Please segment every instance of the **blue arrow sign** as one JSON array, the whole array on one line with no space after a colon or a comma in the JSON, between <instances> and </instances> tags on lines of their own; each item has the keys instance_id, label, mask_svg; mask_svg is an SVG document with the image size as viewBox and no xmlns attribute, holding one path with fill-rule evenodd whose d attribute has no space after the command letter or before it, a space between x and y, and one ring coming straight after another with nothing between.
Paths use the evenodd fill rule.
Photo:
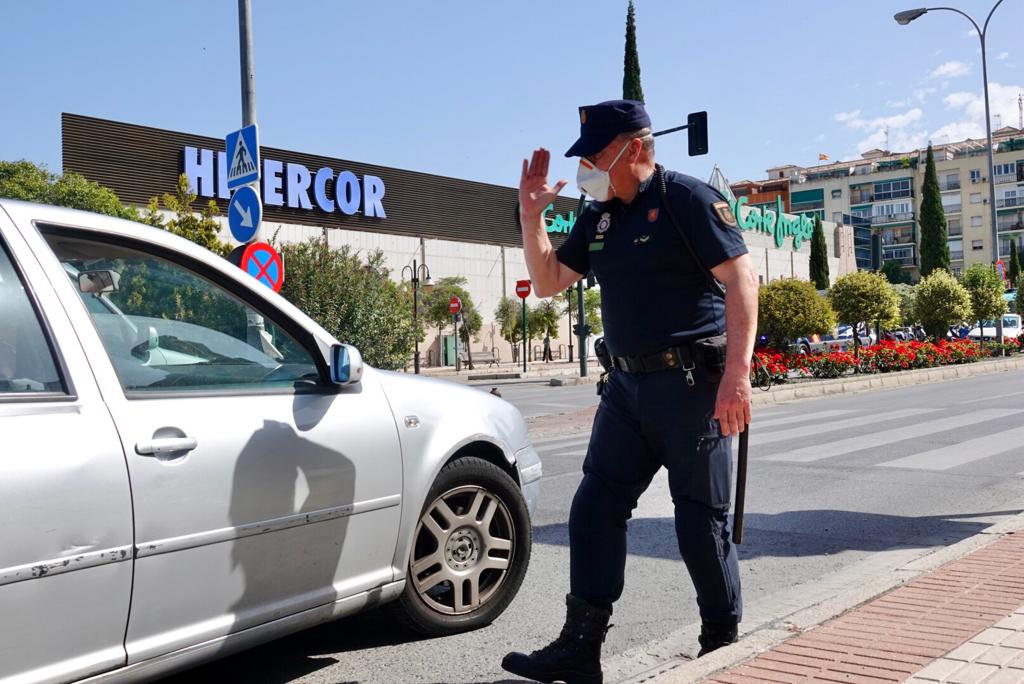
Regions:
<instances>
[{"instance_id":1,"label":"blue arrow sign","mask_svg":"<svg viewBox=\"0 0 1024 684\"><path fill-rule=\"evenodd\" d=\"M227 175L227 186L229 190L260 180L260 164L257 125L253 124L227 134L225 139L228 164Z\"/></svg>"},{"instance_id":2,"label":"blue arrow sign","mask_svg":"<svg viewBox=\"0 0 1024 684\"><path fill-rule=\"evenodd\" d=\"M229 203L228 210L229 227L234 238L243 244L249 242L255 235L261 221L262 207L259 195L252 186L243 186L234 192Z\"/></svg>"}]
</instances>

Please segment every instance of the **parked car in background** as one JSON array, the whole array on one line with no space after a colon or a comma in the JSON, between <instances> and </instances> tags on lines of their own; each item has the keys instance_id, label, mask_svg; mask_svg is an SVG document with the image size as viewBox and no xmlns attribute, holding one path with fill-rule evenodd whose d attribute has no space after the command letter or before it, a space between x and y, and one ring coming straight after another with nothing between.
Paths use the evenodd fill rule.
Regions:
<instances>
[{"instance_id":1,"label":"parked car in background","mask_svg":"<svg viewBox=\"0 0 1024 684\"><path fill-rule=\"evenodd\" d=\"M840 324L832 333L800 337L791 344L790 348L795 353L809 354L814 353L827 353L833 351L848 351L854 348L853 326ZM875 334L867 335L862 333L859 338L860 346L869 346L874 343Z\"/></svg>"},{"instance_id":2,"label":"parked car in background","mask_svg":"<svg viewBox=\"0 0 1024 684\"><path fill-rule=\"evenodd\" d=\"M996 340L997 333L995 320L978 321L968 334L969 338L976 341L989 341ZM1022 322L1021 315L1017 314L1003 314L1002 318L1003 334L1003 338L1016 338L1020 336L1022 332Z\"/></svg>"},{"instance_id":3,"label":"parked car in background","mask_svg":"<svg viewBox=\"0 0 1024 684\"><path fill-rule=\"evenodd\" d=\"M153 678L374 606L388 604L398 619L424 634L443 635L482 627L504 612L521 585L531 553L530 512L536 504L542 467L519 411L499 398L451 383L374 369L294 306L226 260L171 233L111 217L0 199L0 433L5 438L0 470L0 682L134 682Z\"/></svg>"}]
</instances>

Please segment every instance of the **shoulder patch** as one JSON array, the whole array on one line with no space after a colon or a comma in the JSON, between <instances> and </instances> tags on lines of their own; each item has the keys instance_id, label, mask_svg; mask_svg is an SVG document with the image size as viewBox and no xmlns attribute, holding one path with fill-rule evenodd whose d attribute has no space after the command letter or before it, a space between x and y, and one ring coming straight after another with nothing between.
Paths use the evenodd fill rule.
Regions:
<instances>
[{"instance_id":1,"label":"shoulder patch","mask_svg":"<svg viewBox=\"0 0 1024 684\"><path fill-rule=\"evenodd\" d=\"M712 205L712 207L722 222L731 227L738 227L738 223L735 215L728 202L717 202Z\"/></svg>"}]
</instances>

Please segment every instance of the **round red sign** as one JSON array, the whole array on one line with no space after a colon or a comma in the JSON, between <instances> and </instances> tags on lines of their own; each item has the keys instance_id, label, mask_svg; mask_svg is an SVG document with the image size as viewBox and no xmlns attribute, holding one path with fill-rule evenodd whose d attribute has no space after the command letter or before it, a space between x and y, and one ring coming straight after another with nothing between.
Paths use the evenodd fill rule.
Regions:
<instances>
[{"instance_id":1,"label":"round red sign","mask_svg":"<svg viewBox=\"0 0 1024 684\"><path fill-rule=\"evenodd\" d=\"M240 256L239 264L242 269L275 292L279 292L284 281L284 267L281 257L271 245L261 242L254 242L245 246Z\"/></svg>"},{"instance_id":2,"label":"round red sign","mask_svg":"<svg viewBox=\"0 0 1024 684\"><path fill-rule=\"evenodd\" d=\"M458 296L452 296L449 303L449 307L450 313L454 315L459 313L462 307L462 303Z\"/></svg>"},{"instance_id":3,"label":"round red sign","mask_svg":"<svg viewBox=\"0 0 1024 684\"><path fill-rule=\"evenodd\" d=\"M531 292L531 284L529 280L518 280L516 286L516 292L519 297L523 299L527 298Z\"/></svg>"}]
</instances>

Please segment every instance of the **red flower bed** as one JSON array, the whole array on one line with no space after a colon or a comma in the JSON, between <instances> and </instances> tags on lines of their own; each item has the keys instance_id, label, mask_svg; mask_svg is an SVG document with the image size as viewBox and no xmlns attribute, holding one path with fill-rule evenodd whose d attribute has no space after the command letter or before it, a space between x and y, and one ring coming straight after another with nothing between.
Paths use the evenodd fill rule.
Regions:
<instances>
[{"instance_id":1,"label":"red flower bed","mask_svg":"<svg viewBox=\"0 0 1024 684\"><path fill-rule=\"evenodd\" d=\"M785 353L772 349L758 350L756 354L774 383L782 383L792 379L793 375L818 378L836 378L858 369L863 373L880 373L974 362L989 355L989 350L970 340L941 340L937 343L913 341L901 342L885 341L859 350L859 358L851 351L836 351L806 355ZM757 375L763 379L763 372L758 368Z\"/></svg>"}]
</instances>

